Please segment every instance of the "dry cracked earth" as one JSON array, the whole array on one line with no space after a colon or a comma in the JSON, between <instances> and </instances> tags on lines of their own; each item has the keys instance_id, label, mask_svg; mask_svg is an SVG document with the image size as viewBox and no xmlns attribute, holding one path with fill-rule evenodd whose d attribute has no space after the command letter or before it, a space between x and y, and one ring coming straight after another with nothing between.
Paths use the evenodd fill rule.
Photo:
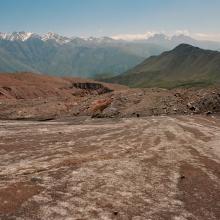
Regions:
<instances>
[{"instance_id":1,"label":"dry cracked earth","mask_svg":"<svg viewBox=\"0 0 220 220\"><path fill-rule=\"evenodd\" d=\"M120 119L102 119L78 118L69 120L41 122L23 121L0 121L0 219L5 220L13 219L22 220L42 219L47 220L56 220L60 219L71 220L95 219L108 220L115 219L130 220L182 220L186 219L193 220L220 220L220 116L211 117L201 116L179 116L173 117L159 116L155 117Z\"/></svg>"}]
</instances>

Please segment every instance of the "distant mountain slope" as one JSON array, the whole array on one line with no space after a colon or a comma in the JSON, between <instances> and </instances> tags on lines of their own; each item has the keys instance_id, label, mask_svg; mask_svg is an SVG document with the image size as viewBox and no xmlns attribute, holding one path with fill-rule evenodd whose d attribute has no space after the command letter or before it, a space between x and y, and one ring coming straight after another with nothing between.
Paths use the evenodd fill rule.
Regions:
<instances>
[{"instance_id":1,"label":"distant mountain slope","mask_svg":"<svg viewBox=\"0 0 220 220\"><path fill-rule=\"evenodd\" d=\"M214 49L216 50L220 48L220 42L199 41L187 36L182 35L172 36L167 36L163 34L157 34L147 39L132 41L121 40L108 37L102 37L98 38L92 37L87 38L71 37L67 37L54 33L49 33L42 35L26 32L0 33L0 71L5 72L28 71L46 73L46 74L62 76L64 75L94 78L103 78L116 76L132 68L146 59L151 56L158 55L165 51L172 49L181 43L186 43L206 49Z\"/></svg>"},{"instance_id":2,"label":"distant mountain slope","mask_svg":"<svg viewBox=\"0 0 220 220\"><path fill-rule=\"evenodd\" d=\"M32 39L24 42L20 41L14 41L0 40L0 71L10 72L19 71L32 71L46 73L54 75L90 76L106 72L121 73L134 66L145 59L144 57L133 54L128 51L122 49L124 48L98 46L94 47L80 46L80 47L73 45L60 45L50 41L45 42L38 39Z\"/></svg>"},{"instance_id":3,"label":"distant mountain slope","mask_svg":"<svg viewBox=\"0 0 220 220\"><path fill-rule=\"evenodd\" d=\"M164 87L169 88L181 86L194 86L198 85L200 86L211 85L215 84L220 83L220 52L208 50L204 50L187 44L181 44L174 49L168 52L165 52L158 56L154 56L147 59L143 62L137 66L125 73L107 80L109 82L113 82L131 86L134 87Z\"/></svg>"},{"instance_id":4,"label":"distant mountain slope","mask_svg":"<svg viewBox=\"0 0 220 220\"><path fill-rule=\"evenodd\" d=\"M204 41L206 40L200 41L192 38L192 37L181 34L179 35L175 35L170 37L165 35L166 34L155 34L155 35L149 38L144 42L149 43L153 43L167 48L172 49L181 44L187 44L198 47L203 48L201 49L219 50L220 46L220 42L210 41Z\"/></svg>"},{"instance_id":5,"label":"distant mountain slope","mask_svg":"<svg viewBox=\"0 0 220 220\"><path fill-rule=\"evenodd\" d=\"M98 74L119 74L124 72L141 62L147 57L159 54L166 49L161 46L149 43L130 42L120 41L105 37L101 38L90 38L86 39L80 38L67 38L51 33L41 36L34 34L22 32L17 32L10 34L6 34L0 33L0 71L4 72L27 71L41 72L53 75L63 75L87 77L92 77Z\"/></svg>"}]
</instances>

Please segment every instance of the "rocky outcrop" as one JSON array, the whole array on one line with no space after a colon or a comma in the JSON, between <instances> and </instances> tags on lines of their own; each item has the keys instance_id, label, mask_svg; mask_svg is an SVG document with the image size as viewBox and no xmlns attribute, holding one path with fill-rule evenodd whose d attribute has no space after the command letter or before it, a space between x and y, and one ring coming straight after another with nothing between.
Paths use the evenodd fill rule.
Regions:
<instances>
[{"instance_id":1,"label":"rocky outcrop","mask_svg":"<svg viewBox=\"0 0 220 220\"><path fill-rule=\"evenodd\" d=\"M84 90L92 91L96 91L98 94L102 94L112 92L112 90L106 87L99 83L92 83L88 82L82 83L83 82L79 82L77 83L73 83L73 87L76 88Z\"/></svg>"},{"instance_id":2,"label":"rocky outcrop","mask_svg":"<svg viewBox=\"0 0 220 220\"><path fill-rule=\"evenodd\" d=\"M214 112L214 113L219 112L220 112L220 94L214 91L209 93L202 95L204 96L199 97L195 100L193 100L193 102L188 103L187 106L189 109L195 113Z\"/></svg>"},{"instance_id":3,"label":"rocky outcrop","mask_svg":"<svg viewBox=\"0 0 220 220\"><path fill-rule=\"evenodd\" d=\"M103 112L103 110L107 108L112 102L112 99L110 98L106 98L108 99L102 99L96 100L93 102L92 103L90 108L93 113L99 112Z\"/></svg>"}]
</instances>

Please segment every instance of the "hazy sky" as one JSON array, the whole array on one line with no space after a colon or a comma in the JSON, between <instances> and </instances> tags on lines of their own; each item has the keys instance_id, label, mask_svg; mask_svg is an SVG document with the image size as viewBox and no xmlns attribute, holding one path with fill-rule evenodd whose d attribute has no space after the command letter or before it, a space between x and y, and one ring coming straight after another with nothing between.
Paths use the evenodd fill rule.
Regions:
<instances>
[{"instance_id":1,"label":"hazy sky","mask_svg":"<svg viewBox=\"0 0 220 220\"><path fill-rule=\"evenodd\" d=\"M198 38L203 38L207 39L220 40L220 0L0 0L0 32L27 31L31 32L44 33L49 31L58 33L69 36L106 36L135 37L140 38L153 32L162 32L170 34L183 32Z\"/></svg>"}]
</instances>

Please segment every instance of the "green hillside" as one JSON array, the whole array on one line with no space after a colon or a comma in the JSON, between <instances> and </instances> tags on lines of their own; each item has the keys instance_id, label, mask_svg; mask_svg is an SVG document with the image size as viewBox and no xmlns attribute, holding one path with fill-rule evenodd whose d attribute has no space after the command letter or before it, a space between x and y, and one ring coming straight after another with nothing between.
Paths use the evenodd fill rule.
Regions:
<instances>
[{"instance_id":1,"label":"green hillside","mask_svg":"<svg viewBox=\"0 0 220 220\"><path fill-rule=\"evenodd\" d=\"M183 86L185 87L198 86L204 86L216 84L220 83L220 52L200 49L200 48L185 44L181 44L171 51L165 52L158 56L154 56L147 59L143 62L137 66L130 70L125 73L107 80L109 82L124 84L133 87L158 87L171 88Z\"/></svg>"}]
</instances>

